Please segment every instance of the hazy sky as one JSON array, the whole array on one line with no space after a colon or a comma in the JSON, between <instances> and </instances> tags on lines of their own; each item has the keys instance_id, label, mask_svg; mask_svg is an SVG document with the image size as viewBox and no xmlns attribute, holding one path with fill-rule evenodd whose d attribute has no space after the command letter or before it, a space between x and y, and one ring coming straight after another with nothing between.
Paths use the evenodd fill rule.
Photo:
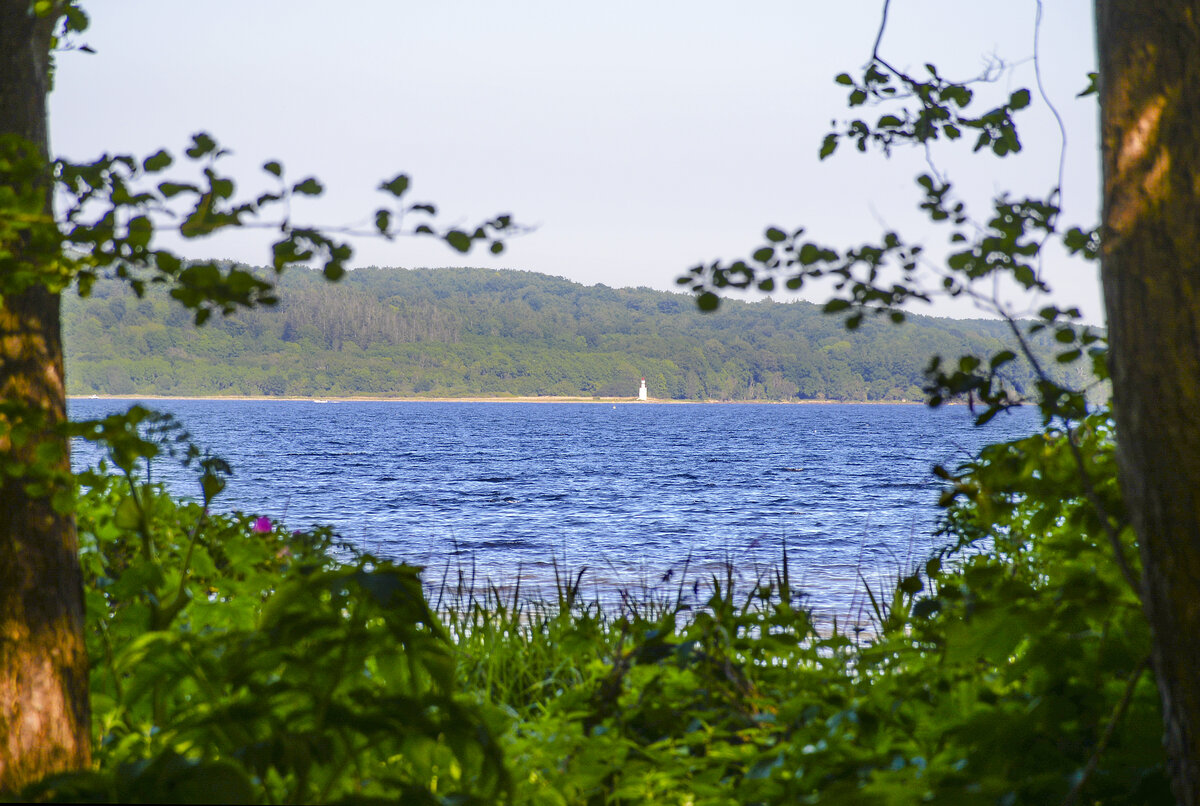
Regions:
<instances>
[{"instance_id":1,"label":"hazy sky","mask_svg":"<svg viewBox=\"0 0 1200 806\"><path fill-rule=\"evenodd\" d=\"M334 225L362 222L382 199L374 190L379 181L406 171L413 179L412 199L437 202L445 223L471 224L502 211L538 228L496 259L481 251L465 257L429 240L358 241L354 265L418 266L469 265L534 270L582 282L674 289L674 278L698 262L743 257L760 244L764 226L806 227L811 236L837 248L877 237L886 227L942 244L918 213L913 176L924 167L923 153L908 149L887 160L846 149L822 163L815 155L831 121L849 115L834 75L862 68L877 32L882 2L603 2L317 2L305 0L175 2L125 0L87 5L93 25L84 38L97 54L61 53L51 108L52 147L62 155L83 160L107 151L146 155L163 146L180 153L194 131L207 130L235 153L226 165L247 192L271 187L258 167L267 159L280 159L292 177L316 174L329 188L325 197L302 211L311 221ZM918 70L929 61L954 78L977 74L990 56L1014 65L987 92L998 98L1033 82L1034 2L992 3L933 0L893 0L882 52L893 64ZM1076 99L1095 63L1090 1L1047 0L1040 49L1046 90L1068 124L1066 219L1089 227L1098 218L1095 98ZM968 199L982 203L995 191L1044 193L1055 181L1060 141L1052 116L1035 92L1035 108L1021 117L1026 154L1002 161L958 147L934 156ZM1047 266L1050 281L1094 321L1102 319L1094 268L1051 256ZM188 256L233 258L258 265L269 261L262 233L188 243ZM972 315L971 308L939 306L928 312Z\"/></svg>"}]
</instances>

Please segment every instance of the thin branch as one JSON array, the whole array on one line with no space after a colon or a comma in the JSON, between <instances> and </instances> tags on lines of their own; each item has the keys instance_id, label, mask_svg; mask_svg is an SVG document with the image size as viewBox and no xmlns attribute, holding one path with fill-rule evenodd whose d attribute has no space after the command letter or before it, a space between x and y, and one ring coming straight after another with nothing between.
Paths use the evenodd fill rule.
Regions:
<instances>
[{"instance_id":1,"label":"thin branch","mask_svg":"<svg viewBox=\"0 0 1200 806\"><path fill-rule=\"evenodd\" d=\"M1065 173L1065 162L1068 138L1064 120L1056 107L1050 99L1043 82L1040 54L1040 39L1043 10L1042 0L1037 0L1034 33L1034 55L1033 60L1036 85L1040 96L1054 117L1059 131L1060 141L1056 186L1058 198L1058 209L1060 214L1063 206ZM1058 217L1056 213L1047 223L1048 227L1038 251L1038 267L1036 278L1041 281L1044 263L1043 248L1053 232L1054 220Z\"/></svg>"},{"instance_id":2,"label":"thin branch","mask_svg":"<svg viewBox=\"0 0 1200 806\"><path fill-rule=\"evenodd\" d=\"M890 0L884 0L879 28L877 34L872 50L872 60L888 66L879 56L879 51L884 33L886 29Z\"/></svg>"},{"instance_id":3,"label":"thin branch","mask_svg":"<svg viewBox=\"0 0 1200 806\"><path fill-rule=\"evenodd\" d=\"M905 72L898 69L891 64L880 55L881 44L887 25L890 0L884 0L879 28L872 49L871 62L877 62L911 87L922 83L913 78ZM993 82L1008 66L1004 62L998 61L987 65L981 74L972 78L961 81L952 81L953 84L970 84L980 82ZM911 96L897 95L892 98L912 97Z\"/></svg>"},{"instance_id":4,"label":"thin branch","mask_svg":"<svg viewBox=\"0 0 1200 806\"><path fill-rule=\"evenodd\" d=\"M1040 53L1040 38L1043 13L1043 5L1042 0L1037 0L1037 8L1035 20L1034 41L1034 56L1033 60L1036 84L1039 94L1055 119L1060 135L1060 143L1057 178L1060 211L1062 205L1066 152L1068 141L1068 136L1064 120L1049 96L1045 88L1042 75Z\"/></svg>"}]
</instances>

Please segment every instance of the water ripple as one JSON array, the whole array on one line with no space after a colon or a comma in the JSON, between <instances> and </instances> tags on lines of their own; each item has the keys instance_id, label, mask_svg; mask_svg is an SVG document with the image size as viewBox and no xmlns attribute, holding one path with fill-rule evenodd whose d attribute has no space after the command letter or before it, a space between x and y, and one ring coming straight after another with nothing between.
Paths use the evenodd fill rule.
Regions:
<instances>
[{"instance_id":1,"label":"water ripple","mask_svg":"<svg viewBox=\"0 0 1200 806\"><path fill-rule=\"evenodd\" d=\"M1017 412L978 432L961 407L933 411L915 406L860 406L644 405L615 408L586 404L344 403L334 407L297 403L238 401L151 401L146 405L177 415L198 442L229 460L237 472L217 505L285 518L294 529L329 522L351 541L378 555L440 570L450 561L503 585L515 581L517 571L536 588L554 583L552 569L589 567L588 577L598 589L643 585L688 562L692 573L709 574L728 561L748 580L779 564L786 545L792 573L810 588L814 604L847 612L864 568L873 574L917 561L931 550L938 488L930 469L937 463L952 466L986 443L1025 434L1037 427L1034 412ZM155 472L181 494L195 495L195 475L160 462ZM128 406L121 401L71 400L74 417L101 416ZM93 462L96 448L82 443L74 446L76 464Z\"/></svg>"}]
</instances>

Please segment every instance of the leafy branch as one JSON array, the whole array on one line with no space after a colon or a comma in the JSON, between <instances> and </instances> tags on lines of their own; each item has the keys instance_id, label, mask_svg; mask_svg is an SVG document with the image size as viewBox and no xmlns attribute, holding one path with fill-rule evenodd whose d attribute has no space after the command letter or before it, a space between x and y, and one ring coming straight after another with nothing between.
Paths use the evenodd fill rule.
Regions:
<instances>
[{"instance_id":1,"label":"leafy branch","mask_svg":"<svg viewBox=\"0 0 1200 806\"><path fill-rule=\"evenodd\" d=\"M198 325L216 311L227 315L239 308L276 304L273 285L266 279L221 261L191 262L153 243L156 234L170 229L186 239L198 239L231 229L259 229L278 232L270 247L270 268L277 274L297 265L319 267L328 280L340 280L353 253L349 237L433 237L461 254L482 243L495 255L503 252L505 239L525 231L508 213L492 217L469 229L436 225L437 207L429 202L409 202L410 178L402 173L376 187L387 199L373 211L371 228L350 226L320 227L295 222L291 206L298 199L323 195L325 187L316 177L288 178L281 162L271 160L261 167L274 186L252 197L238 198L235 180L219 171L221 159L230 153L207 133L197 133L183 155L200 171L197 178L161 177L176 159L163 149L139 160L129 155L105 156L91 163L77 164L59 160L53 166L60 204L65 264L58 273L63 280L74 279L85 297L102 272L126 281L140 297L148 282L170 284L171 296L193 312Z\"/></svg>"},{"instance_id":2,"label":"leafy branch","mask_svg":"<svg viewBox=\"0 0 1200 806\"><path fill-rule=\"evenodd\" d=\"M968 83L945 79L931 63L924 66L928 77L918 78L894 67L879 54L890 3L885 0L881 23L869 61L860 80L842 72L834 81L849 88L848 106L886 105L888 110L873 123L856 118L825 136L818 156L829 158L844 138L855 142L860 153L875 145L887 156L898 143L924 146L932 171L916 177L922 197L918 205L935 225L950 226L944 266L927 261L925 247L887 231L878 242L837 250L802 237L803 228L789 233L775 226L765 230L766 243L753 251L750 259L696 266L676 281L693 292L702 311L716 310L724 289L798 290L811 281L833 279L833 294L823 307L826 313L843 315L846 328L855 330L867 315L886 315L893 323L904 323L907 304L964 296L1008 325L1015 349L1002 349L990 356L964 355L952 363L935 354L926 369L928 403L934 407L950 400L967 400L981 425L1011 407L1033 401L1040 409L1045 423L1060 422L1087 500L1095 508L1125 582L1140 595L1139 580L1127 559L1120 534L1125 525L1096 495L1092 477L1078 444L1078 425L1088 415L1088 394L1108 379L1107 342L1103 334L1083 324L1079 308L1044 305L1033 320L1023 319L998 297L998 280L1005 278L1033 296L1051 291L1041 272L1042 254L1053 238L1071 255L1094 261L1100 252L1098 230L1060 226L1062 170L1066 141L1061 119L1042 88L1037 42L1041 17L1040 3L1035 34L1034 66L1040 95L1053 110L1062 135L1057 183L1044 198L997 196L985 221L972 219L964 202L954 197L951 183L934 168L927 149L933 140L958 140L968 131L976 131L974 151L988 150L1002 159L1022 150L1013 116L1032 102L1028 89L1016 89L1003 104L975 112L976 96ZM1092 382L1081 387L1052 372L1037 357L1032 342L1048 338L1055 344L1055 364L1063 368L1085 359ZM1033 390L1014 389L1005 378L1004 367L1021 358L1037 377ZM933 287L923 284L920 269L930 269L939 282ZM993 67L974 81L994 79ZM992 291L979 290L983 280L991 284Z\"/></svg>"}]
</instances>

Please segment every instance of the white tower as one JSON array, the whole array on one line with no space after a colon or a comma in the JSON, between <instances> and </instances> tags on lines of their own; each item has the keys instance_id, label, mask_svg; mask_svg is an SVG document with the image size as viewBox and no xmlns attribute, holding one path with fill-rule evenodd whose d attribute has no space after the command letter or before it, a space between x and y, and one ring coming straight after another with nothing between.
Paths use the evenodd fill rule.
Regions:
<instances>
[{"instance_id":1,"label":"white tower","mask_svg":"<svg viewBox=\"0 0 1200 806\"><path fill-rule=\"evenodd\" d=\"M642 401L647 401L647 391L646 382L644 378L642 378L637 400Z\"/></svg>"}]
</instances>

